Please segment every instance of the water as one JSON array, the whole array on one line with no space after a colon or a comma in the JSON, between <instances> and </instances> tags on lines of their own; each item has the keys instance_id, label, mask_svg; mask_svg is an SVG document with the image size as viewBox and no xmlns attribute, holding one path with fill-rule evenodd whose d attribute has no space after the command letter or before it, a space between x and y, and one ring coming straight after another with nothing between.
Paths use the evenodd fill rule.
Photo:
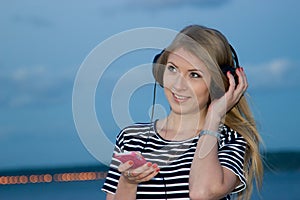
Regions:
<instances>
[{"instance_id":1,"label":"water","mask_svg":"<svg viewBox=\"0 0 300 200\"><path fill-rule=\"evenodd\" d=\"M263 186L261 193L261 199L272 200L300 200L300 171L296 171L290 172L286 171L288 172L277 172L270 173L272 172L267 172L265 175ZM259 199L259 197L255 191L252 199Z\"/></svg>"},{"instance_id":2,"label":"water","mask_svg":"<svg viewBox=\"0 0 300 200\"><path fill-rule=\"evenodd\" d=\"M105 194L101 191L101 187L103 183L103 179L99 181L93 181L71 182L61 182L41 183L37 184L15 185L10 185L0 186L0 199L3 200L100 200L105 199Z\"/></svg>"},{"instance_id":3,"label":"water","mask_svg":"<svg viewBox=\"0 0 300 200\"><path fill-rule=\"evenodd\" d=\"M57 182L35 184L17 185L8 185L0 186L0 200L80 200L84 199L91 200L104 200L106 195L101 191L101 187L103 184L103 180L98 180L96 181L70 182L65 182L61 183ZM258 199L269 200L300 200L300 171L294 171L292 172L285 172L275 173L267 172L265 175L263 188L261 193L261 197L260 199L255 191L252 199L254 200Z\"/></svg>"}]
</instances>

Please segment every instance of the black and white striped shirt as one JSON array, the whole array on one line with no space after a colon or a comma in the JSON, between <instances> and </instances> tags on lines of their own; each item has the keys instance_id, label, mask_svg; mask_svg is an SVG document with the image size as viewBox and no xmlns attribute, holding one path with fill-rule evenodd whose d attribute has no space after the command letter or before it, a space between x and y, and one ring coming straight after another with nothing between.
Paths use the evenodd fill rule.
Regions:
<instances>
[{"instance_id":1,"label":"black and white striped shirt","mask_svg":"<svg viewBox=\"0 0 300 200\"><path fill-rule=\"evenodd\" d=\"M136 199L159 199L163 200L167 199L188 200L189 198L189 173L198 141L200 136L198 135L192 138L182 141L172 141L163 139L156 131L154 123L137 124L124 128L117 137L114 152L136 151L141 153L145 157L147 161L158 164L160 171L157 176L146 182L138 184ZM243 168L244 164L244 156L246 148L246 143L243 137L235 131L225 125L221 125L219 131L221 134L221 139L219 143L219 150L218 155L220 163L222 166L227 168L239 177L241 184L234 189L232 194L242 191L246 186ZM103 191L114 194L116 191L119 178L121 175L118 171L119 161L113 158L104 184L102 188ZM230 195L228 195L222 199L230 199Z\"/></svg>"}]
</instances>

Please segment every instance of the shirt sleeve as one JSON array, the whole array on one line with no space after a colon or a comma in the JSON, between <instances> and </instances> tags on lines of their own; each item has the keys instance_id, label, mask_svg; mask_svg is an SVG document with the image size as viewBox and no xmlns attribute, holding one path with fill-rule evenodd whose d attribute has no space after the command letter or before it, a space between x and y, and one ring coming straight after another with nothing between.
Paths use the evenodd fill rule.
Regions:
<instances>
[{"instance_id":1,"label":"shirt sleeve","mask_svg":"<svg viewBox=\"0 0 300 200\"><path fill-rule=\"evenodd\" d=\"M119 167L120 162L112 156L112 159L110 165L102 190L103 191L107 193L115 194L120 176L121 176L121 174L118 170L118 165ZM118 153L122 152L123 146L123 132L121 132L117 137L115 146L113 154L118 152Z\"/></svg>"},{"instance_id":2,"label":"shirt sleeve","mask_svg":"<svg viewBox=\"0 0 300 200\"><path fill-rule=\"evenodd\" d=\"M221 166L226 168L233 172L234 174L238 176L240 180L240 184L232 191L232 193L236 193L240 192L246 188L246 181L244 173L244 157L247 145L246 141L245 140L240 134L228 127L224 125L224 126L220 128L221 137L219 145L219 149L218 156Z\"/></svg>"}]
</instances>

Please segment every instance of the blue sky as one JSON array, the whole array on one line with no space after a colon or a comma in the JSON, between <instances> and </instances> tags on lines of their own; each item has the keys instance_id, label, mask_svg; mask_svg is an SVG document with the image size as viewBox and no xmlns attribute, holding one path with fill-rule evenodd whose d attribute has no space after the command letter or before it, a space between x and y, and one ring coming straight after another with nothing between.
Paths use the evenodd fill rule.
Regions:
<instances>
[{"instance_id":1,"label":"blue sky","mask_svg":"<svg viewBox=\"0 0 300 200\"><path fill-rule=\"evenodd\" d=\"M135 0L101 1L92 0L86 1L39 1L35 0L21 1L2 1L0 9L0 136L0 169L30 167L95 164L99 162L82 142L75 127L72 111L72 92L76 75L83 61L96 46L108 38L121 32L135 28L150 27L161 27L178 31L188 24L201 24L221 30L237 50L241 64L246 70L250 84L249 92L253 100L252 104L267 150L300 150L298 125L300 121L298 114L300 110L298 103L300 98L299 37L300 24L299 15L300 2L295 0L279 1L263 1L213 0L163 1L155 0L139 1ZM96 106L98 119L108 137L113 140L119 129L111 116L110 101L112 86L122 75L135 66L150 62L155 52L150 50L141 53L125 55L114 62L97 87ZM146 86L144 90L136 90L129 108L134 121L147 121L149 105L142 105L151 103L151 87ZM158 101L163 98L161 92Z\"/></svg>"}]
</instances>

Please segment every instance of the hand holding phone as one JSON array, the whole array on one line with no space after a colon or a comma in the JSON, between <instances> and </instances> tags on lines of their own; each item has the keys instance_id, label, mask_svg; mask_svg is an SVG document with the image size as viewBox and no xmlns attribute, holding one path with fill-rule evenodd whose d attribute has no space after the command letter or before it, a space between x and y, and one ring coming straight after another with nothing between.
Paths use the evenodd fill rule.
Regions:
<instances>
[{"instance_id":1,"label":"hand holding phone","mask_svg":"<svg viewBox=\"0 0 300 200\"><path fill-rule=\"evenodd\" d=\"M115 152L114 157L117 159L123 163L124 163L130 160L133 161L133 166L130 168L136 168L141 166L145 164L146 163L147 163L146 159L140 154L136 152L125 152L123 153L116 153Z\"/></svg>"}]
</instances>

